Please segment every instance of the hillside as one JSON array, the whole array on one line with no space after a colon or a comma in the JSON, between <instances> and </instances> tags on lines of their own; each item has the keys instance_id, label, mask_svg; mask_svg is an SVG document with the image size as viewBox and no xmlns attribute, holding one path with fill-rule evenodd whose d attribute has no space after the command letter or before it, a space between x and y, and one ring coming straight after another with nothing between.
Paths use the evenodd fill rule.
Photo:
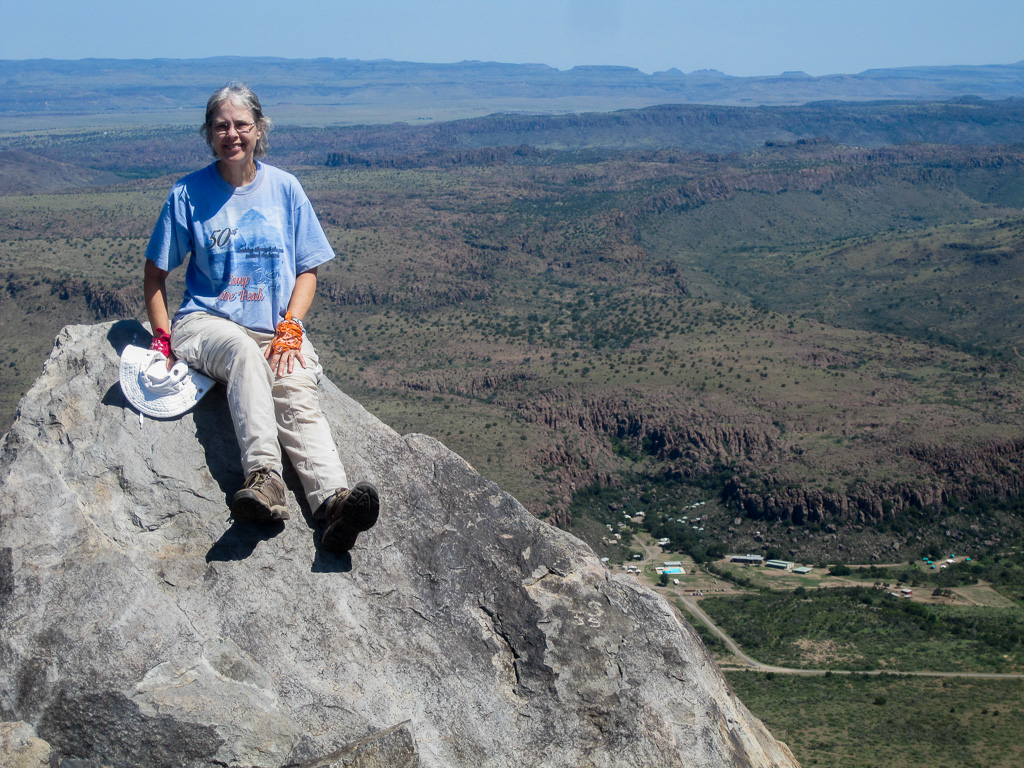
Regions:
<instances>
[{"instance_id":1,"label":"hillside","mask_svg":"<svg viewBox=\"0 0 1024 768\"><path fill-rule=\"evenodd\" d=\"M701 531L675 526L678 547L766 550L801 559L893 559L935 545L995 549L1020 536L1022 375L1019 289L1024 230L1021 146L998 144L1012 128L1017 102L903 106L847 105L769 111L757 144L756 109L725 121L680 107L601 116L467 121L445 126L280 131L272 136L272 158L298 172L340 257L324 268L310 327L331 377L395 429L437 435L536 513L577 531L595 545L621 554L629 543L602 544L624 509L647 511L654 526L686 504L709 500ZM75 194L0 197L0 232L7 274L0 300L0 326L11 341L0 358L7 422L58 328L66 322L141 315L140 257L171 175ZM193 132L128 132L21 138L20 150L108 171L120 165L135 175L168 174L206 161ZM658 149L671 125L694 126L683 145L718 121L724 142L747 142L742 152L689 151L683 146ZM852 147L815 134L782 143L771 136L880 124L872 138ZM572 120L602 148L563 148ZM946 142L885 145L894 136L930 139L932 131ZM989 137L992 142L952 142L956 135Z\"/></svg>"},{"instance_id":2,"label":"hillside","mask_svg":"<svg viewBox=\"0 0 1024 768\"><path fill-rule=\"evenodd\" d=\"M812 77L797 72L763 77L734 77L714 71L681 72L675 69L648 74L629 67L583 66L564 71L543 65L471 61L446 64L338 59L290 60L265 57L218 57L187 60L0 60L0 130L37 130L40 124L79 128L192 123L189 111L202 108L209 93L226 82L241 79L256 86L266 108L290 124L319 126L452 120L498 113L572 113L631 109L662 104L689 104L747 106L804 104L817 101L946 100L969 96L993 100L1024 97L1024 63L985 66L911 67Z\"/></svg>"},{"instance_id":3,"label":"hillside","mask_svg":"<svg viewBox=\"0 0 1024 768\"><path fill-rule=\"evenodd\" d=\"M813 104L795 107L720 107L701 105L663 105L644 109L564 115L504 114L425 125L397 124L316 128L288 126L271 131L269 138L275 162L285 167L390 168L440 167L538 162L538 151L568 152L559 163L599 161L605 153L638 152L655 162L688 161L672 151L704 153L711 156L778 148L799 163L822 150L820 143L876 149L897 145L990 146L1024 143L1024 98L995 101L963 99L945 102L893 102L858 104ZM0 135L0 151L30 153L21 160L36 156L88 170L133 178L185 172L206 162L211 155L191 127L120 127L115 129L42 132L26 131Z\"/></svg>"},{"instance_id":4,"label":"hillside","mask_svg":"<svg viewBox=\"0 0 1024 768\"><path fill-rule=\"evenodd\" d=\"M0 195L9 194L38 194L80 189L92 186L107 186L119 180L114 173L99 171L77 165L51 160L27 152L14 150L15 151L0 151Z\"/></svg>"}]
</instances>

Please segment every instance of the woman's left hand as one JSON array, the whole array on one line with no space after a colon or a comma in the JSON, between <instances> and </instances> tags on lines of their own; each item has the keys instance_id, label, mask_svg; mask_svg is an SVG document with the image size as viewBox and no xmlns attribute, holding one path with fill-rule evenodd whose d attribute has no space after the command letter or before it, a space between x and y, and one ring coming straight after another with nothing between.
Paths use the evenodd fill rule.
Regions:
<instances>
[{"instance_id":1,"label":"woman's left hand","mask_svg":"<svg viewBox=\"0 0 1024 768\"><path fill-rule=\"evenodd\" d=\"M303 368L307 367L304 358L299 350L288 350L278 353L274 353L274 345L271 344L266 347L265 356L276 375L280 376L286 373L293 373L296 360Z\"/></svg>"}]
</instances>

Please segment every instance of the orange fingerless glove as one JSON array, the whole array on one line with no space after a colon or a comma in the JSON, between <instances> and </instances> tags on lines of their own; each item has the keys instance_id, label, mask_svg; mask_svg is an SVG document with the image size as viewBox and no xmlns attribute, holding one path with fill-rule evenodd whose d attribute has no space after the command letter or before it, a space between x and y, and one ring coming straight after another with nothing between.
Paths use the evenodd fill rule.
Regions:
<instances>
[{"instance_id":1,"label":"orange fingerless glove","mask_svg":"<svg viewBox=\"0 0 1024 768\"><path fill-rule=\"evenodd\" d=\"M291 350L298 350L301 348L303 333L303 327L300 321L292 320L292 314L287 312L284 320L277 325L275 333L275 337L272 343L272 351L276 354L281 354L286 351Z\"/></svg>"}]
</instances>

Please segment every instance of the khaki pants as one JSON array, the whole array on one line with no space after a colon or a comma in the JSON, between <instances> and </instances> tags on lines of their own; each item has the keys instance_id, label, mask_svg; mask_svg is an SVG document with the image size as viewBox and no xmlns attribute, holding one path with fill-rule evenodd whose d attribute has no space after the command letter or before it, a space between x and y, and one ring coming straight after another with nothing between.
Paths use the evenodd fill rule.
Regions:
<instances>
[{"instance_id":1,"label":"khaki pants","mask_svg":"<svg viewBox=\"0 0 1024 768\"><path fill-rule=\"evenodd\" d=\"M251 331L231 321L202 312L192 312L175 321L172 331L172 348L175 355L191 366L226 385L228 402L246 476L262 467L282 472L281 447L285 451L300 480L311 511L315 513L322 503L339 488L347 487L347 478L328 425L319 405L318 383L322 370L312 344L304 335L301 352L307 367L296 364L294 372L276 376L264 356L264 351L273 339L273 334Z\"/></svg>"}]
</instances>

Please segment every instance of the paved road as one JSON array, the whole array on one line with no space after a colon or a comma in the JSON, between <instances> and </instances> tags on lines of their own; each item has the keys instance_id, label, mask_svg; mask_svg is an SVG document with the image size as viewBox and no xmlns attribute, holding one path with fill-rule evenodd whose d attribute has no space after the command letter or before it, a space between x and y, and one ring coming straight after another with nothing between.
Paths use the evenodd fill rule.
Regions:
<instances>
[{"instance_id":1,"label":"paved road","mask_svg":"<svg viewBox=\"0 0 1024 768\"><path fill-rule=\"evenodd\" d=\"M853 675L899 675L946 678L1013 679L1024 679L1024 674L1002 673L950 672L917 671L913 672L901 672L894 670L876 670L862 671L801 669L781 667L765 664L754 659L742 651L734 640L712 621L710 617L699 606L697 601L690 596L681 595L680 600L687 610L706 625L725 643L728 648L745 666L732 667L719 664L722 669L749 671L759 671L808 676L822 676L826 674Z\"/></svg>"}]
</instances>

